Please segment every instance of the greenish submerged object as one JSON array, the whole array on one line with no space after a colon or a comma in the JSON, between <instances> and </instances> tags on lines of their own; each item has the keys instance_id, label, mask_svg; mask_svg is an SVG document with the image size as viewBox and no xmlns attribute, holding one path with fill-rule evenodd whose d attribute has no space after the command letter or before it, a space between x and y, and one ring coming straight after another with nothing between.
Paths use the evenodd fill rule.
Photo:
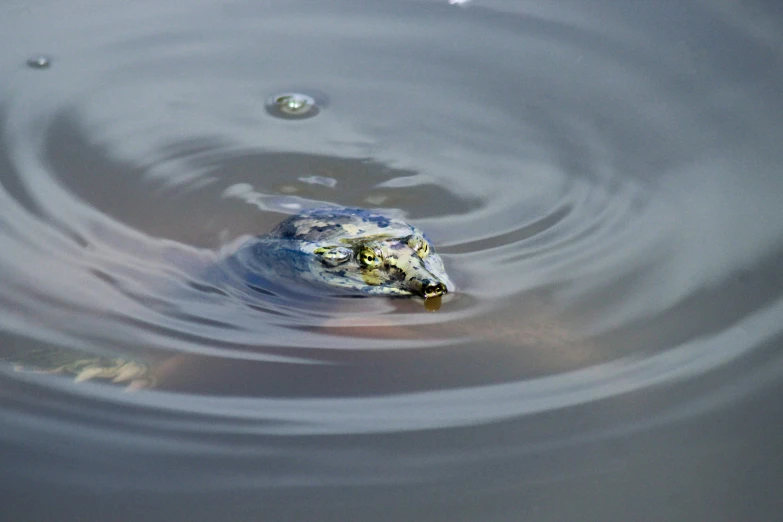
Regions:
<instances>
[{"instance_id":1,"label":"greenish submerged object","mask_svg":"<svg viewBox=\"0 0 783 522\"><path fill-rule=\"evenodd\" d=\"M356 208L331 207L304 211L283 221L268 234L252 238L217 264L241 266L241 278L247 285L262 286L267 283L284 281L299 288L299 295L310 296L327 294L401 297L416 296L424 298L427 310L437 310L441 296L455 289L446 272L443 262L425 235L417 228L403 221L370 211ZM140 388L155 386L155 380L150 363L83 354L70 350L53 349L0 355L18 369L73 375L77 381L103 379ZM216 267L214 284L221 284L221 267Z\"/></svg>"}]
</instances>

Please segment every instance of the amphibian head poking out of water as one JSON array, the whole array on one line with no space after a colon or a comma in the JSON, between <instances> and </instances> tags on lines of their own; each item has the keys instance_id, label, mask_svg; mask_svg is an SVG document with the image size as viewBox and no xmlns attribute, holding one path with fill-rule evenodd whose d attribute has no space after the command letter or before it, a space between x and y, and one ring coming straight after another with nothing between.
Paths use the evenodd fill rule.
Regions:
<instances>
[{"instance_id":1,"label":"amphibian head poking out of water","mask_svg":"<svg viewBox=\"0 0 783 522\"><path fill-rule=\"evenodd\" d=\"M394 296L417 295L427 298L441 296L454 288L444 269L443 262L422 232L405 222L361 209L327 208L306 211L281 222L270 234L257 238L253 250L257 266L273 267L278 275L329 287L349 293Z\"/></svg>"}]
</instances>

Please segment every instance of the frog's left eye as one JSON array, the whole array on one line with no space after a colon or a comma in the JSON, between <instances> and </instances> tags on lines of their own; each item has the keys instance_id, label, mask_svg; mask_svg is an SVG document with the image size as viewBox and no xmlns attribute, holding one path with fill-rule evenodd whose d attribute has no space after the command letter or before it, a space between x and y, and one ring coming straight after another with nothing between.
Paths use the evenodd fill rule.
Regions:
<instances>
[{"instance_id":1,"label":"frog's left eye","mask_svg":"<svg viewBox=\"0 0 783 522\"><path fill-rule=\"evenodd\" d=\"M357 257L360 264L366 267L371 268L375 268L381 265L383 261L381 255L377 252L369 248L365 248L360 251Z\"/></svg>"},{"instance_id":2,"label":"frog's left eye","mask_svg":"<svg viewBox=\"0 0 783 522\"><path fill-rule=\"evenodd\" d=\"M422 236L416 234L409 237L407 242L408 246L416 251L420 258L424 259L430 252L430 247L428 243Z\"/></svg>"},{"instance_id":3,"label":"frog's left eye","mask_svg":"<svg viewBox=\"0 0 783 522\"><path fill-rule=\"evenodd\" d=\"M347 248L337 246L339 247L324 247L316 249L314 253L319 256L320 260L325 264L329 266L336 266L347 262L351 256L351 250Z\"/></svg>"}]
</instances>

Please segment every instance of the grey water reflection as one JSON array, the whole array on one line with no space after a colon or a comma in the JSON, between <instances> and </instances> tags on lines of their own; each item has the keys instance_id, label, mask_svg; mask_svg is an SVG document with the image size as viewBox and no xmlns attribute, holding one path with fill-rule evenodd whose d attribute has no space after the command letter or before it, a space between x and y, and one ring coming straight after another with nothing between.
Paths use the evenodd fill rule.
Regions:
<instances>
[{"instance_id":1,"label":"grey water reflection","mask_svg":"<svg viewBox=\"0 0 783 522\"><path fill-rule=\"evenodd\" d=\"M1 520L777 520L782 502L783 294L783 124L783 18L773 2L634 2L409 1L108 3L84 2L0 5L0 501ZM256 289L226 259L248 236L265 233L290 213L325 204L375 208L412 222L430 235L458 288L431 314L416 300L354 299L303 295L281 285ZM154 369L158 386L133 392L111 383L19 370L39 355L138 359ZM305 93L319 106L313 117L289 119L270 114L268 102L284 93ZM27 61L40 55L50 66L33 68Z\"/></svg>"}]
</instances>

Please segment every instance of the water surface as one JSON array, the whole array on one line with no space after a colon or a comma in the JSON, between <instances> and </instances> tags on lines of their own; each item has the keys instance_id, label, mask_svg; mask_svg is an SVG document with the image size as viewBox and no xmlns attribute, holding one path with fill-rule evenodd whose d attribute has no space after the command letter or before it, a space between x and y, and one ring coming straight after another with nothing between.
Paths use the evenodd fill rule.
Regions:
<instances>
[{"instance_id":1,"label":"water surface","mask_svg":"<svg viewBox=\"0 0 783 522\"><path fill-rule=\"evenodd\" d=\"M774 520L781 511L783 342L783 39L781 10L772 2L688 1L646 3L479 1L457 4L441 1L95 2L13 2L0 7L0 345L3 354L43 351L148 359L167 366L158 387L131 393L110 384L0 368L0 518L12 520L467 520ZM247 236L266 233L289 214L325 203L373 208L410 221L430 235L458 288L434 314L412 299L286 299L248 290L239 281L214 281L209 270ZM277 95L302 92L319 104L314 118L277 118L265 105Z\"/></svg>"}]
</instances>

